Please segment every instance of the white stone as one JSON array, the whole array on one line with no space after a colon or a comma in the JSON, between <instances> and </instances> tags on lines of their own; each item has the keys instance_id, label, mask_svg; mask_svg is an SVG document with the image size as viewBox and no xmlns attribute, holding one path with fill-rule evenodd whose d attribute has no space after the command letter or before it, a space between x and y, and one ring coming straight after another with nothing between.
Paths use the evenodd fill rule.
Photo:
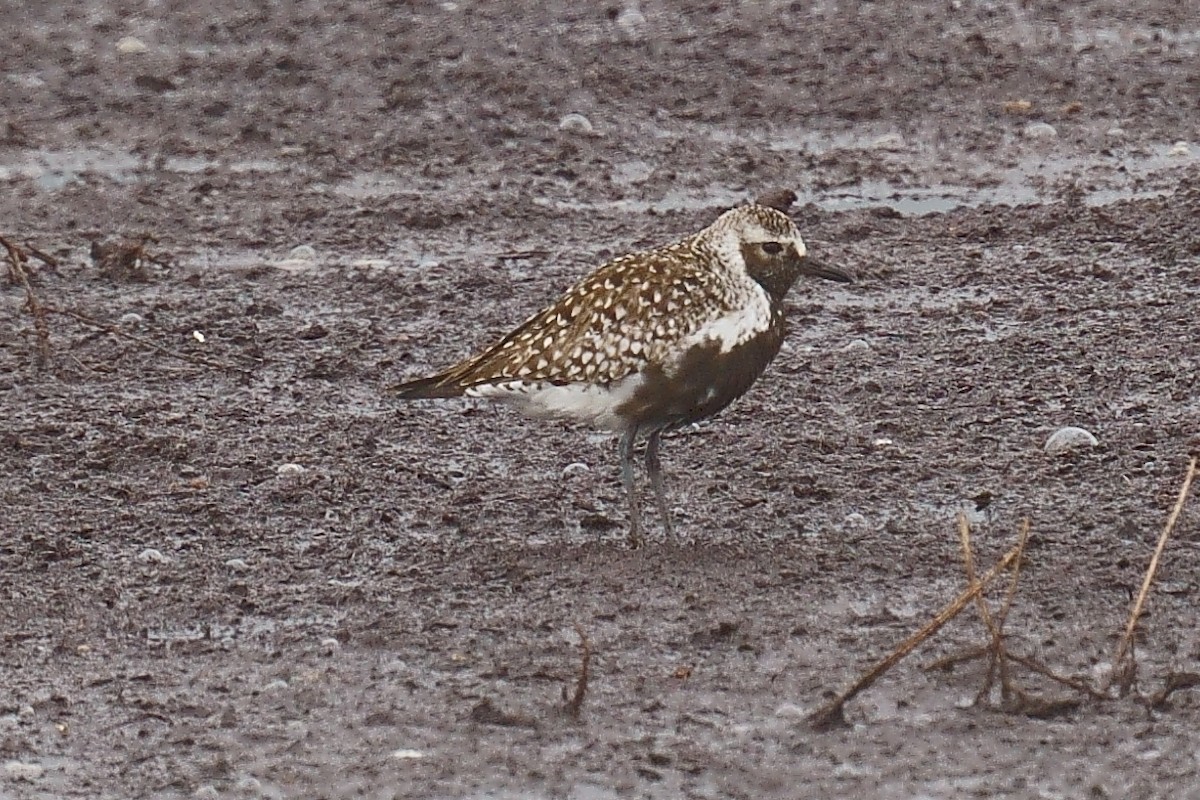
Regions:
<instances>
[{"instance_id":1,"label":"white stone","mask_svg":"<svg viewBox=\"0 0 1200 800\"><path fill-rule=\"evenodd\" d=\"M1056 455L1075 449L1083 447L1096 447L1099 443L1097 439L1092 433L1082 428L1073 426L1067 426L1056 431L1049 437L1044 446L1044 450L1047 454Z\"/></svg>"},{"instance_id":2,"label":"white stone","mask_svg":"<svg viewBox=\"0 0 1200 800\"><path fill-rule=\"evenodd\" d=\"M419 750L413 749L397 749L391 753L391 758L398 760L411 760L420 759L425 757L425 753Z\"/></svg>"},{"instance_id":3,"label":"white stone","mask_svg":"<svg viewBox=\"0 0 1200 800\"><path fill-rule=\"evenodd\" d=\"M118 321L122 327L140 327L144 321L142 316L133 312L127 312L120 317Z\"/></svg>"},{"instance_id":4,"label":"white stone","mask_svg":"<svg viewBox=\"0 0 1200 800\"><path fill-rule=\"evenodd\" d=\"M634 2L626 6L617 17L615 22L623 37L629 42L641 42L646 36L646 19L638 4Z\"/></svg>"},{"instance_id":5,"label":"white stone","mask_svg":"<svg viewBox=\"0 0 1200 800\"><path fill-rule=\"evenodd\" d=\"M1189 144L1185 141L1179 141L1174 143L1168 152L1168 155L1176 157L1188 157L1190 154L1190 149Z\"/></svg>"},{"instance_id":6,"label":"white stone","mask_svg":"<svg viewBox=\"0 0 1200 800\"><path fill-rule=\"evenodd\" d=\"M217 800L220 796L220 795L217 789L211 785L205 785L198 788L192 795L197 800Z\"/></svg>"},{"instance_id":7,"label":"white stone","mask_svg":"<svg viewBox=\"0 0 1200 800\"><path fill-rule=\"evenodd\" d=\"M568 133L590 136L594 134L594 128L590 120L582 114L576 113L569 113L561 118L558 124L559 130Z\"/></svg>"},{"instance_id":8,"label":"white stone","mask_svg":"<svg viewBox=\"0 0 1200 800\"><path fill-rule=\"evenodd\" d=\"M282 679L274 679L261 688L264 693L273 692L284 691L288 689L288 682Z\"/></svg>"},{"instance_id":9,"label":"white stone","mask_svg":"<svg viewBox=\"0 0 1200 800\"><path fill-rule=\"evenodd\" d=\"M876 138L872 144L873 149L893 151L898 151L904 149L906 143L902 135L896 132L889 132Z\"/></svg>"},{"instance_id":10,"label":"white stone","mask_svg":"<svg viewBox=\"0 0 1200 800\"><path fill-rule=\"evenodd\" d=\"M341 649L341 643L336 637L325 637L320 642L320 646L323 651L329 654L335 653Z\"/></svg>"},{"instance_id":11,"label":"white stone","mask_svg":"<svg viewBox=\"0 0 1200 800\"><path fill-rule=\"evenodd\" d=\"M137 555L137 560L142 563L163 564L167 564L171 563L172 559L165 555L159 550L155 548L147 548Z\"/></svg>"},{"instance_id":12,"label":"white stone","mask_svg":"<svg viewBox=\"0 0 1200 800\"><path fill-rule=\"evenodd\" d=\"M590 467L586 463L580 462L574 462L563 468L562 475L564 478L568 478L590 472Z\"/></svg>"},{"instance_id":13,"label":"white stone","mask_svg":"<svg viewBox=\"0 0 1200 800\"><path fill-rule=\"evenodd\" d=\"M300 464L290 462L279 465L276 469L277 476L282 477L296 476L307 472L307 468Z\"/></svg>"},{"instance_id":14,"label":"white stone","mask_svg":"<svg viewBox=\"0 0 1200 800\"><path fill-rule=\"evenodd\" d=\"M1127 130L1118 126L1110 128L1106 132L1106 136L1117 139L1121 139L1127 137Z\"/></svg>"},{"instance_id":15,"label":"white stone","mask_svg":"<svg viewBox=\"0 0 1200 800\"><path fill-rule=\"evenodd\" d=\"M317 257L316 249L311 246L306 244L302 244L292 248L289 252L288 256L288 260L305 261L315 261Z\"/></svg>"},{"instance_id":16,"label":"white stone","mask_svg":"<svg viewBox=\"0 0 1200 800\"><path fill-rule=\"evenodd\" d=\"M844 526L850 528L866 528L869 524L867 518L862 514L857 512L853 512L845 516L843 522Z\"/></svg>"},{"instance_id":17,"label":"white stone","mask_svg":"<svg viewBox=\"0 0 1200 800\"><path fill-rule=\"evenodd\" d=\"M199 330L194 330L192 335L195 340L200 343L205 343L206 339L205 335Z\"/></svg>"},{"instance_id":18,"label":"white stone","mask_svg":"<svg viewBox=\"0 0 1200 800\"><path fill-rule=\"evenodd\" d=\"M39 779L43 776L45 771L44 767L39 764L27 762L14 761L5 762L4 770L6 777L14 781L34 781Z\"/></svg>"},{"instance_id":19,"label":"white stone","mask_svg":"<svg viewBox=\"0 0 1200 800\"><path fill-rule=\"evenodd\" d=\"M250 571L251 567L244 559L238 558L233 558L224 562L227 567L239 572L245 572Z\"/></svg>"},{"instance_id":20,"label":"white stone","mask_svg":"<svg viewBox=\"0 0 1200 800\"><path fill-rule=\"evenodd\" d=\"M1057 130L1050 124L1043 122L1031 122L1024 127L1023 132L1023 136L1028 139L1041 140L1047 140L1056 138L1058 134Z\"/></svg>"},{"instance_id":21,"label":"white stone","mask_svg":"<svg viewBox=\"0 0 1200 800\"><path fill-rule=\"evenodd\" d=\"M872 446L878 448L889 447L893 445L894 441L890 438L884 437L873 439Z\"/></svg>"},{"instance_id":22,"label":"white stone","mask_svg":"<svg viewBox=\"0 0 1200 800\"><path fill-rule=\"evenodd\" d=\"M810 711L794 703L786 702L777 707L774 713L775 716L790 719L801 719L805 718L809 715Z\"/></svg>"},{"instance_id":23,"label":"white stone","mask_svg":"<svg viewBox=\"0 0 1200 800\"><path fill-rule=\"evenodd\" d=\"M131 36L124 36L116 43L116 48L119 53L126 55L142 54L148 51L148 46L138 38Z\"/></svg>"},{"instance_id":24,"label":"white stone","mask_svg":"<svg viewBox=\"0 0 1200 800\"><path fill-rule=\"evenodd\" d=\"M243 776L237 783L235 787L237 791L244 795L253 796L260 796L262 793L262 784L258 779L252 776Z\"/></svg>"}]
</instances>

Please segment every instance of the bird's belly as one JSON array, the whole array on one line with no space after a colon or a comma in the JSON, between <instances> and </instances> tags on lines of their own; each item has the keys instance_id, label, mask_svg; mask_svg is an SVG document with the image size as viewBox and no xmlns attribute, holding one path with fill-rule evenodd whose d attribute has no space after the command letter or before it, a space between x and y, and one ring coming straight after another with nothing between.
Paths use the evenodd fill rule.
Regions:
<instances>
[{"instance_id":1,"label":"bird's belly","mask_svg":"<svg viewBox=\"0 0 1200 800\"><path fill-rule=\"evenodd\" d=\"M559 384L543 382L518 381L474 387L466 392L470 396L485 397L511 403L524 412L533 416L553 417L581 422L600 428L612 430L624 430L628 423L619 410L637 391L644 381L643 375L638 373L612 384L565 383Z\"/></svg>"},{"instance_id":2,"label":"bird's belly","mask_svg":"<svg viewBox=\"0 0 1200 800\"><path fill-rule=\"evenodd\" d=\"M644 373L644 380L631 392L628 400L616 411L622 418L640 427L653 428L678 426L716 415L750 388L777 353L782 343L782 331L772 329L728 350L722 348L719 342L704 342L692 347L668 370L652 367Z\"/></svg>"},{"instance_id":3,"label":"bird's belly","mask_svg":"<svg viewBox=\"0 0 1200 800\"><path fill-rule=\"evenodd\" d=\"M728 350L719 339L694 344L666 368L658 364L649 364L643 370L611 384L557 383L522 380L480 385L467 389L464 394L509 402L530 415L562 418L585 423L600 428L618 431L636 427L646 429L667 428L690 423L717 414L750 388L777 353L782 343L782 328L772 328Z\"/></svg>"}]
</instances>

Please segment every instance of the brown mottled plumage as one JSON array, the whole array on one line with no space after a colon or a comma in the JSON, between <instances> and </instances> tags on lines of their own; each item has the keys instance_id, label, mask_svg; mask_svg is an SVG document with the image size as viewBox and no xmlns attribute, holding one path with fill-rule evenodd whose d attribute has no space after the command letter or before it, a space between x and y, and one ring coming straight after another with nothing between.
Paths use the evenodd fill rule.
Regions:
<instances>
[{"instance_id":1,"label":"brown mottled plumage","mask_svg":"<svg viewBox=\"0 0 1200 800\"><path fill-rule=\"evenodd\" d=\"M622 256L604 265L577 284L556 303L534 315L494 345L439 374L402 384L394 389L401 398L491 397L517 403L530 413L578 420L621 433L622 476L631 502L631 541L640 541L640 509L633 483L633 448L639 436L647 436L646 465L666 530L671 529L658 454L661 432L716 414L749 388L779 351L785 331L782 301L802 273L844 282L852 279L844 272L814 263L791 219L779 210L752 204L730 210L697 234L658 249Z\"/></svg>"}]
</instances>

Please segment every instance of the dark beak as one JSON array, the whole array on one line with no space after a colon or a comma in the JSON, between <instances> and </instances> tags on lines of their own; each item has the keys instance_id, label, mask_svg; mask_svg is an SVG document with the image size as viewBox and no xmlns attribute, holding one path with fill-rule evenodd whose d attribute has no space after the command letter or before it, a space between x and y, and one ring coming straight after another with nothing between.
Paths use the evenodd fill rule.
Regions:
<instances>
[{"instance_id":1,"label":"dark beak","mask_svg":"<svg viewBox=\"0 0 1200 800\"><path fill-rule=\"evenodd\" d=\"M816 260L811 255L807 255L801 260L800 269L801 274L843 283L853 283L854 279L852 275L836 267L826 265Z\"/></svg>"}]
</instances>

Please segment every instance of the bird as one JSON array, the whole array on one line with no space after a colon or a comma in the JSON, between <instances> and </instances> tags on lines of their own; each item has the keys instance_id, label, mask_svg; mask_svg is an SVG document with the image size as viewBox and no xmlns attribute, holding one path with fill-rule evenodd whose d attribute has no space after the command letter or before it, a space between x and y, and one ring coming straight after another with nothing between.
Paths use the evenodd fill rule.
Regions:
<instances>
[{"instance_id":1,"label":"bird","mask_svg":"<svg viewBox=\"0 0 1200 800\"><path fill-rule=\"evenodd\" d=\"M784 299L802 275L851 284L852 274L811 257L794 221L779 208L752 201L725 211L704 229L666 246L624 255L602 264L561 296L490 346L442 371L392 386L392 394L403 400L474 397L511 403L532 416L559 418L619 433L620 474L629 509L628 543L636 548L644 542L641 505L635 479L635 449L645 439L644 464L666 536L674 535L660 455L662 434L716 415L751 388L780 350L786 334Z\"/></svg>"}]
</instances>

